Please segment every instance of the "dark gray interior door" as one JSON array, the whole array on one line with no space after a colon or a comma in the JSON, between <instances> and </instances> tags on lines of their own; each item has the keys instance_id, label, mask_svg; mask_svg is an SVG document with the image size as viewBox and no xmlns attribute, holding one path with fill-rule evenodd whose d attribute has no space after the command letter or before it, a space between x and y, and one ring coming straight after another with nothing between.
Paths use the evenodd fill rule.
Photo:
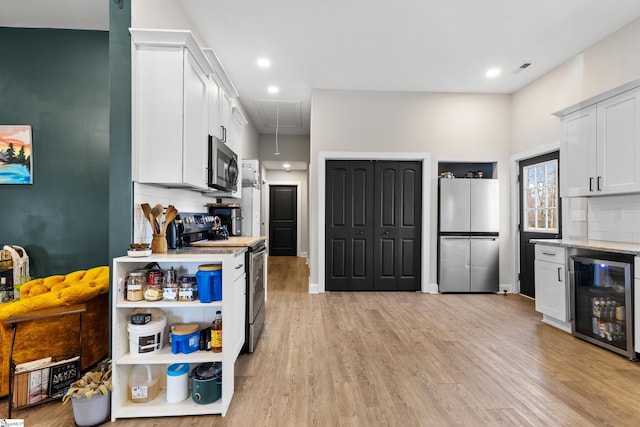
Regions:
<instances>
[{"instance_id":1,"label":"dark gray interior door","mask_svg":"<svg viewBox=\"0 0 640 427\"><path fill-rule=\"evenodd\" d=\"M276 256L297 256L297 186L269 186L269 255Z\"/></svg>"},{"instance_id":2,"label":"dark gray interior door","mask_svg":"<svg viewBox=\"0 0 640 427\"><path fill-rule=\"evenodd\" d=\"M374 163L369 161L328 161L326 172L326 199L325 281L325 289L329 291L371 290L373 283L373 210Z\"/></svg>"},{"instance_id":3,"label":"dark gray interior door","mask_svg":"<svg viewBox=\"0 0 640 427\"><path fill-rule=\"evenodd\" d=\"M419 290L421 280L421 209L422 179L420 162L366 161L336 161L327 161L326 176L326 194L325 289L329 291Z\"/></svg>"},{"instance_id":4,"label":"dark gray interior door","mask_svg":"<svg viewBox=\"0 0 640 427\"><path fill-rule=\"evenodd\" d=\"M398 290L410 291L420 290L421 274L420 261L421 257L422 185L421 163L405 161L375 161L375 182L374 237L374 252L375 256L373 289L389 291Z\"/></svg>"},{"instance_id":5,"label":"dark gray interior door","mask_svg":"<svg viewBox=\"0 0 640 427\"><path fill-rule=\"evenodd\" d=\"M557 151L519 162L520 175L520 271L519 275L520 283L520 293L535 299L534 257L535 258L534 244L530 243L530 239L545 238L561 238L561 207L559 195L559 186L560 172L558 168L559 153Z\"/></svg>"}]
</instances>

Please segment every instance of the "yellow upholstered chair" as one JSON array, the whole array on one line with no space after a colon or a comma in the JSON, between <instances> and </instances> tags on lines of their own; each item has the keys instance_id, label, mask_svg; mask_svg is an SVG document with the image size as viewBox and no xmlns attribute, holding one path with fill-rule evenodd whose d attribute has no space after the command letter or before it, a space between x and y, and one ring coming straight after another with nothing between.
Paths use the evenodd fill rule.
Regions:
<instances>
[{"instance_id":1,"label":"yellow upholstered chair","mask_svg":"<svg viewBox=\"0 0 640 427\"><path fill-rule=\"evenodd\" d=\"M33 313L38 310L82 304L86 305L86 311L82 316L82 335L81 366L83 370L95 364L107 355L109 350L109 267L102 266L84 270L76 271L63 276L59 275L29 281L20 286L20 300L0 304L0 396L6 396L8 391L10 364L10 350L13 330L6 320L12 317ZM17 364L51 356L65 355L78 352L78 342L79 324L77 313L19 323L12 357Z\"/></svg>"}]
</instances>

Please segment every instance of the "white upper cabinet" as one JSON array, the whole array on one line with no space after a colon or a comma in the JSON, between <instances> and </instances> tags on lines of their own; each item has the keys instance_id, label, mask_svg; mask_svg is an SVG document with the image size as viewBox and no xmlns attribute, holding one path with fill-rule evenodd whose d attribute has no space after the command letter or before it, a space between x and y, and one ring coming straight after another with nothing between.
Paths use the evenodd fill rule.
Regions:
<instances>
[{"instance_id":1,"label":"white upper cabinet","mask_svg":"<svg viewBox=\"0 0 640 427\"><path fill-rule=\"evenodd\" d=\"M228 143L230 139L231 125L232 127L231 118L231 100L228 94L224 90L220 90L220 111L219 115L220 121L219 126L221 129L222 136L221 138L223 142Z\"/></svg>"},{"instance_id":2,"label":"white upper cabinet","mask_svg":"<svg viewBox=\"0 0 640 427\"><path fill-rule=\"evenodd\" d=\"M187 53L186 61L184 87L185 92L183 122L184 120L183 161L183 181L198 188L207 188L207 183L208 133L207 94L208 78L196 63L191 55Z\"/></svg>"},{"instance_id":3,"label":"white upper cabinet","mask_svg":"<svg viewBox=\"0 0 640 427\"><path fill-rule=\"evenodd\" d=\"M572 113L562 118L561 127L561 140L560 169L562 176L561 183L561 197L572 197L590 194L590 184L593 189L593 177L597 176L596 159L596 110L595 105Z\"/></svg>"},{"instance_id":4,"label":"white upper cabinet","mask_svg":"<svg viewBox=\"0 0 640 427\"><path fill-rule=\"evenodd\" d=\"M604 194L612 194L634 192L640 191L640 88L624 93L599 103L597 107L597 141L598 177L601 181L598 190Z\"/></svg>"},{"instance_id":5,"label":"white upper cabinet","mask_svg":"<svg viewBox=\"0 0 640 427\"><path fill-rule=\"evenodd\" d=\"M231 115L232 103L231 99L238 96L236 89L226 74L222 65L212 49L203 49L203 53L207 58L213 69L213 73L209 77L209 82L210 86L209 91L209 133L218 138L225 143L229 141L232 124Z\"/></svg>"},{"instance_id":6,"label":"white upper cabinet","mask_svg":"<svg viewBox=\"0 0 640 427\"><path fill-rule=\"evenodd\" d=\"M236 198L242 198L242 169L243 147L242 147L244 128L248 122L240 110L239 108L233 107L230 112L231 125L231 129L228 135L227 146L238 155L238 178L236 191L231 193L231 197Z\"/></svg>"},{"instance_id":7,"label":"white upper cabinet","mask_svg":"<svg viewBox=\"0 0 640 427\"><path fill-rule=\"evenodd\" d=\"M561 115L561 196L566 197L605 195L640 192L640 88L636 87L613 96L608 97L576 111Z\"/></svg>"},{"instance_id":8,"label":"white upper cabinet","mask_svg":"<svg viewBox=\"0 0 640 427\"><path fill-rule=\"evenodd\" d=\"M189 31L171 30L148 30L130 29L133 44L132 61L132 131L132 160L133 180L137 182L199 189L207 189L208 107L209 76L213 70Z\"/></svg>"},{"instance_id":9,"label":"white upper cabinet","mask_svg":"<svg viewBox=\"0 0 640 427\"><path fill-rule=\"evenodd\" d=\"M208 124L209 130L209 134L221 139L223 138L220 116L220 94L221 90L219 85L214 76L210 74L209 79L208 101L209 113L209 120Z\"/></svg>"}]
</instances>

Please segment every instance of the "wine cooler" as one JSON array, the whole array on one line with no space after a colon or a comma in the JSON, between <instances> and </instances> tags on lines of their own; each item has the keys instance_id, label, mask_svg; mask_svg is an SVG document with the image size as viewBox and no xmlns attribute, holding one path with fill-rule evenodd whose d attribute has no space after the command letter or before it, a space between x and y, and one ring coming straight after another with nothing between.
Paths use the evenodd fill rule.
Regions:
<instances>
[{"instance_id":1,"label":"wine cooler","mask_svg":"<svg viewBox=\"0 0 640 427\"><path fill-rule=\"evenodd\" d=\"M572 332L575 336L635 360L636 356L634 348L633 317L632 257L628 259L623 256L614 260L608 259L600 259L578 256L573 256L571 277L573 282L573 309Z\"/></svg>"}]
</instances>

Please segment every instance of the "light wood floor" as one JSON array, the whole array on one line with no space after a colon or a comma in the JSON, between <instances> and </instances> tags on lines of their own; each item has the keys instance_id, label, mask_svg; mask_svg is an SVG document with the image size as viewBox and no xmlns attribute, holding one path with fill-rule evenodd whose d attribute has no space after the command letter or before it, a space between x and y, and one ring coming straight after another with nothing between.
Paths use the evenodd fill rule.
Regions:
<instances>
[{"instance_id":1,"label":"light wood floor","mask_svg":"<svg viewBox=\"0 0 640 427\"><path fill-rule=\"evenodd\" d=\"M227 416L176 417L117 421L112 425L173 427L200 426L531 426L640 426L640 365L608 351L598 348L542 323L532 301L516 295L434 295L415 293L342 293L308 294L308 271L302 258L271 257L269 261L269 296L266 328L254 354L240 356L236 365L236 391ZM72 407L55 402L14 413L14 418L25 418L25 426L72 426ZM6 415L6 398L0 408Z\"/></svg>"}]
</instances>

